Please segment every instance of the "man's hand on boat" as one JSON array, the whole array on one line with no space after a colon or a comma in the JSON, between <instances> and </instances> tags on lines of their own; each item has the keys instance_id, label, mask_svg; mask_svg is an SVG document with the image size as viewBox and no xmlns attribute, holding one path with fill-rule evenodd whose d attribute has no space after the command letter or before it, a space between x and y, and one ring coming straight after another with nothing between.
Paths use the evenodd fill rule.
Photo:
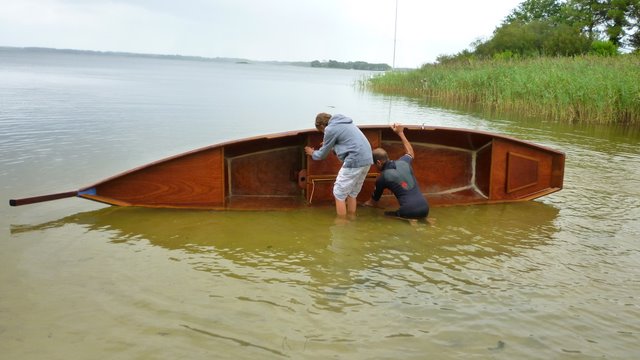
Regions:
<instances>
[{"instance_id":1,"label":"man's hand on boat","mask_svg":"<svg viewBox=\"0 0 640 360\"><path fill-rule=\"evenodd\" d=\"M391 125L391 129L397 134L399 134L403 132L404 131L404 127L402 124L398 123L394 123Z\"/></svg>"},{"instance_id":2,"label":"man's hand on boat","mask_svg":"<svg viewBox=\"0 0 640 360\"><path fill-rule=\"evenodd\" d=\"M315 150L313 147L307 146L304 148L306 155L307 155L311 156ZM319 148L322 147L323 143L322 141L318 146Z\"/></svg>"}]
</instances>

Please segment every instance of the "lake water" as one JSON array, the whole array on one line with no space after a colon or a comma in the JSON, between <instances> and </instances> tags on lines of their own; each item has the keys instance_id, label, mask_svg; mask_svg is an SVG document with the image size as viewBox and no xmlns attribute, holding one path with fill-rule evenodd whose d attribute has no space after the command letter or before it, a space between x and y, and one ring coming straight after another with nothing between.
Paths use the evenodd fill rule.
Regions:
<instances>
[{"instance_id":1,"label":"lake water","mask_svg":"<svg viewBox=\"0 0 640 360\"><path fill-rule=\"evenodd\" d=\"M640 352L640 130L583 126L475 114L437 108L412 100L382 96L361 91L354 83L371 73L262 64L240 64L0 49L0 199L0 354L7 359L155 359L266 358L322 359L523 358L546 359L602 358L619 359L637 358ZM74 190L151 161L218 142L267 133L312 128L316 112L344 113L362 125L397 122L481 129L521 138L566 152L565 189L536 201L516 204L433 208L433 224L412 225L383 217L377 209L361 208L355 221L336 223L333 208L291 212L209 212L109 207L77 198L11 208L8 199Z\"/></svg>"}]
</instances>

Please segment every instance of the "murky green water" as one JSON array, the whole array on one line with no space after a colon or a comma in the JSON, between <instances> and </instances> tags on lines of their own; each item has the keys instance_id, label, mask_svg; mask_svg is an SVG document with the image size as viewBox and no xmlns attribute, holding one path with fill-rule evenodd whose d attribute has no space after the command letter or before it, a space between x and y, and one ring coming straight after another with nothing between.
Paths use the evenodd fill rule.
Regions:
<instances>
[{"instance_id":1,"label":"murky green water","mask_svg":"<svg viewBox=\"0 0 640 360\"><path fill-rule=\"evenodd\" d=\"M355 221L337 222L332 208L287 212L207 212L105 207L79 198L14 208L1 204L0 279L0 357L10 359L128 358L144 359L277 358L312 359L533 358L537 359L590 358L629 359L640 355L640 132L632 130L510 120L450 112L396 99L388 110L388 99L355 92L348 84L355 75L333 71L330 78L311 70L256 68L230 78L263 79L265 84L249 82L261 100L232 94L231 100L202 95L204 79L219 80L216 70L180 63L156 63L114 66L110 61L83 69L46 67L50 81L39 81L42 65L0 67L12 82L0 84L0 195L5 199L75 189L145 162L239 135L310 127L314 113L330 105L367 123L387 123L389 114L399 121L484 129L513 136L566 151L565 189L538 201L504 205L434 208L431 223L415 224L384 218L377 209L361 208ZM319 109L289 100L314 84L341 94L339 102L314 92ZM265 106L254 109L243 108L234 124L234 110L255 100ZM277 116L266 122L261 116L270 100ZM175 97L172 79L189 80ZM44 96L49 105L39 109L34 101ZM264 99L274 92L288 97ZM242 120L253 112L257 121ZM197 101L184 92L201 94ZM171 83L163 92L157 83ZM124 88L127 96L115 96ZM156 89L147 96L144 88Z\"/></svg>"}]
</instances>

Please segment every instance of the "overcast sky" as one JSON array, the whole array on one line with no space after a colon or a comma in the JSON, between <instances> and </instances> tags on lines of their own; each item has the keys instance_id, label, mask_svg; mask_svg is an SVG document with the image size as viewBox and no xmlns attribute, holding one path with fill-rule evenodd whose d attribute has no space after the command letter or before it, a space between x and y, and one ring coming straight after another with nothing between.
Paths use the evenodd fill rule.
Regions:
<instances>
[{"instance_id":1,"label":"overcast sky","mask_svg":"<svg viewBox=\"0 0 640 360\"><path fill-rule=\"evenodd\" d=\"M253 60L304 61L320 60L361 61L394 65L394 32L396 0L0 0L0 46L45 47L88 50L242 58ZM438 55L457 53L479 38L488 38L505 17L524 0L397 0L397 26L395 52L395 67L416 67L435 60Z\"/></svg>"}]
</instances>

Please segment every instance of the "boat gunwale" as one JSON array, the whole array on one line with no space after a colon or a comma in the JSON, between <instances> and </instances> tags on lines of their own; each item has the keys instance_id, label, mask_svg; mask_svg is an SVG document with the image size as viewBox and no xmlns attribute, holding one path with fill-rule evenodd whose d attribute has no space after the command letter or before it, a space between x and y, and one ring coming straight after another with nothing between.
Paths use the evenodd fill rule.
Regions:
<instances>
[{"instance_id":1,"label":"boat gunwale","mask_svg":"<svg viewBox=\"0 0 640 360\"><path fill-rule=\"evenodd\" d=\"M262 140L271 140L310 134L319 132L315 129L305 129L288 131L252 136L234 140L225 141L205 146L159 159L130 169L116 174L94 183L91 185L83 187L78 190L80 192L89 190L113 180L162 163L210 150L224 147L241 143ZM488 136L494 138L498 138L519 143L558 155L564 158L566 153L546 146L537 144L527 140L522 140L510 136L482 130L450 127L430 126L422 124L423 125L404 125L405 129L410 130L427 131L434 130L473 134ZM389 129L389 125L359 125L360 130L380 130Z\"/></svg>"}]
</instances>

